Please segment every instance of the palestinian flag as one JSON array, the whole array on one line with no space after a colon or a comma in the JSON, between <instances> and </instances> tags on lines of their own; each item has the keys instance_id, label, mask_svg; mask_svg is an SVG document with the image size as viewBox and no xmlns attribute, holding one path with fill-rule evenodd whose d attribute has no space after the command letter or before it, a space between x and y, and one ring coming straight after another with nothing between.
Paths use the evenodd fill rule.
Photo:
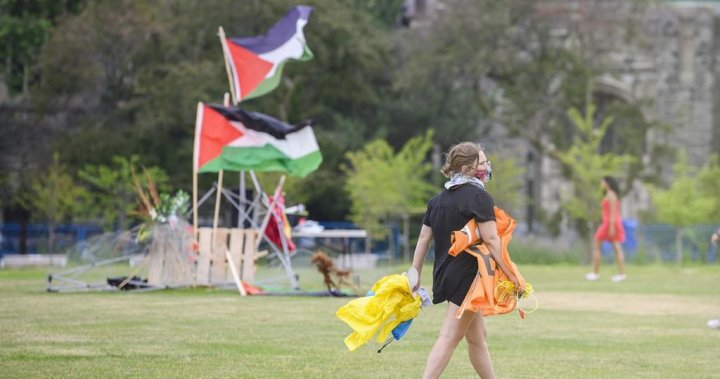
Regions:
<instances>
[{"instance_id":1,"label":"palestinian flag","mask_svg":"<svg viewBox=\"0 0 720 379\"><path fill-rule=\"evenodd\" d=\"M261 96L275 89L279 83L285 62L290 59L305 61L312 58L312 53L307 46L303 31L304 27L308 20L312 7L300 5L293 8L264 35L244 38L225 38L222 34L223 49L236 102Z\"/></svg>"},{"instance_id":2,"label":"palestinian flag","mask_svg":"<svg viewBox=\"0 0 720 379\"><path fill-rule=\"evenodd\" d=\"M322 157L310 121L293 126L261 113L246 111L235 106L228 107L212 104L199 103L196 122L194 165L196 172L217 172L221 170L233 171L252 170L260 172L284 172L290 175L303 177L317 169L322 161Z\"/></svg>"},{"instance_id":3,"label":"palestinian flag","mask_svg":"<svg viewBox=\"0 0 720 379\"><path fill-rule=\"evenodd\" d=\"M264 233L266 238L277 246L282 248L281 232L284 236L287 244L287 249L290 254L296 251L296 246L292 240L291 229L285 210L285 203L283 193L279 193L273 197L273 209L272 216L268 218L268 223Z\"/></svg>"}]
</instances>

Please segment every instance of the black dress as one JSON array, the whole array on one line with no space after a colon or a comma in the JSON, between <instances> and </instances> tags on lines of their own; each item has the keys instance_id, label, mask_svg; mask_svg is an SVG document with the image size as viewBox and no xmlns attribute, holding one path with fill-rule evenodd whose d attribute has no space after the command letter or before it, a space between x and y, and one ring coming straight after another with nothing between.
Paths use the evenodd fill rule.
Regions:
<instances>
[{"instance_id":1,"label":"black dress","mask_svg":"<svg viewBox=\"0 0 720 379\"><path fill-rule=\"evenodd\" d=\"M434 243L435 257L433 273L433 303L437 304L445 301L449 301L457 305L461 305L478 271L477 259L469 254L461 253L454 257L448 254L451 244L450 237L453 231L460 230L472 217L479 223L490 221L495 221L494 208L494 203L490 195L478 185L471 183L465 183L449 190L445 189L430 200L422 223L432 228Z\"/></svg>"}]
</instances>

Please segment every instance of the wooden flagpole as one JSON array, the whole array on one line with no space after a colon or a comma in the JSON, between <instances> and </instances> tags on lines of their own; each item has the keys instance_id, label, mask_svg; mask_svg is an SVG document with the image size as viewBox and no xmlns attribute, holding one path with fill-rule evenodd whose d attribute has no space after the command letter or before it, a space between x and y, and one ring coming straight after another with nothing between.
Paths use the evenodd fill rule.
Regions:
<instances>
[{"instance_id":1,"label":"wooden flagpole","mask_svg":"<svg viewBox=\"0 0 720 379\"><path fill-rule=\"evenodd\" d=\"M223 178L224 170L220 169L218 173L217 188L216 198L213 221L212 240L212 245L211 250L213 250L217 247L216 243L217 239L217 231L218 227L220 203L222 198ZM225 256L230 266L231 272L233 274L233 278L242 297L247 295L247 294L234 266L231 258L226 249ZM230 94L225 93L223 102L225 106L230 106ZM216 260L218 255L213 254Z\"/></svg>"},{"instance_id":2,"label":"wooden flagpole","mask_svg":"<svg viewBox=\"0 0 720 379\"><path fill-rule=\"evenodd\" d=\"M202 121L202 103L199 101L196 119L195 132L195 142L193 148L193 164L192 168L193 192L193 240L197 245L198 239L197 235L198 231L198 175L199 151L200 125Z\"/></svg>"},{"instance_id":3,"label":"wooden flagpole","mask_svg":"<svg viewBox=\"0 0 720 379\"><path fill-rule=\"evenodd\" d=\"M217 230L219 218L219 209L221 200L222 192L223 170L218 171L218 179L216 185L217 187L216 198L213 221L213 249L216 239L215 237Z\"/></svg>"},{"instance_id":4,"label":"wooden flagpole","mask_svg":"<svg viewBox=\"0 0 720 379\"><path fill-rule=\"evenodd\" d=\"M232 104L235 105L239 102L239 98L240 94L235 93L235 81L228 59L231 59L231 55L229 49L227 45L226 36L224 30L222 26L219 27L218 35L220 39L222 47L224 59L225 61L226 71L228 75L229 85L232 98ZM238 81L238 87L239 85L239 79ZM227 106L228 104L224 104Z\"/></svg>"},{"instance_id":5,"label":"wooden flagpole","mask_svg":"<svg viewBox=\"0 0 720 379\"><path fill-rule=\"evenodd\" d=\"M210 256L217 259L217 255L213 253L217 247L216 243L217 239L217 233L219 217L219 212L222 193L223 170L218 171L218 179L216 185L216 195L214 213L213 219L212 234L212 243L210 249ZM217 261L215 264L219 264Z\"/></svg>"},{"instance_id":6,"label":"wooden flagpole","mask_svg":"<svg viewBox=\"0 0 720 379\"><path fill-rule=\"evenodd\" d=\"M230 86L230 94L232 97L232 104L237 105L241 100L241 93L235 93L241 91L239 80L233 74L230 64L231 55L224 30L220 25L218 32L224 56L226 69ZM269 216L273 213L274 199L267 199L267 196L261 191L253 170L248 170L251 176L256 188L260 193L260 198L265 200L268 206L268 212L263 221L259 231L260 235L256 243L255 250L258 248L263 238L263 234L269 220ZM238 210L240 220L240 212L244 212L244 170L240 175L241 180L240 189L240 205L241 209ZM274 195L276 196L283 186L285 181L284 174L280 179ZM219 193L222 189L222 171L220 169L218 183L218 199ZM225 106L229 106L230 101L227 92L224 100ZM290 278L291 283L294 283L294 286L299 288L296 279ZM216 212L215 219L217 219L219 199L216 202ZM242 285L238 283L238 288L241 292L245 292ZM214 221L213 232L213 237L215 234L215 228L216 221ZM283 246L284 253L287 253L287 247ZM237 81L237 86L234 85Z\"/></svg>"},{"instance_id":7,"label":"wooden flagpole","mask_svg":"<svg viewBox=\"0 0 720 379\"><path fill-rule=\"evenodd\" d=\"M222 194L223 176L224 170L220 169L218 173L218 177L216 185L216 197L214 213L213 219L212 236L212 244L211 249L215 249L216 245L216 239L217 231L219 216L219 211ZM225 92L223 105L228 106L229 104L229 94Z\"/></svg>"}]
</instances>

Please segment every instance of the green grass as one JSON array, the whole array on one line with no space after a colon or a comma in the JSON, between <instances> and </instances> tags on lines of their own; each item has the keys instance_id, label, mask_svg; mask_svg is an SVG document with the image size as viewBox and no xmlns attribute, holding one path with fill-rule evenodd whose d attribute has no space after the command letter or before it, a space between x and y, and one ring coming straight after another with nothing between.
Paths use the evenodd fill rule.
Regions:
<instances>
[{"instance_id":1,"label":"green grass","mask_svg":"<svg viewBox=\"0 0 720 379\"><path fill-rule=\"evenodd\" d=\"M405 338L377 354L377 343L349 353L342 342L350 330L333 315L349 298L241 296L230 290L194 289L137 293L46 293L46 273L41 270L0 270L0 378L95 378L114 377L171 378L419 378L445 312L445 305L437 305L422 311ZM534 287L541 307L522 321L516 314L487 318L489 341L496 373L501 378L583 378L594 377L702 378L717 377L720 369L717 360L720 332L706 328L705 321L720 314L716 267L630 266L628 282L616 284L608 281L615 268L604 265L603 280L589 283L581 278L587 268L573 265L535 266L522 265L521 270ZM463 341L457 349L443 377L450 378L475 378ZM401 271L401 266L358 272L365 288L384 274ZM307 268L299 268L303 289L321 289L320 277ZM431 266L423 271L423 284L430 285Z\"/></svg>"}]
</instances>

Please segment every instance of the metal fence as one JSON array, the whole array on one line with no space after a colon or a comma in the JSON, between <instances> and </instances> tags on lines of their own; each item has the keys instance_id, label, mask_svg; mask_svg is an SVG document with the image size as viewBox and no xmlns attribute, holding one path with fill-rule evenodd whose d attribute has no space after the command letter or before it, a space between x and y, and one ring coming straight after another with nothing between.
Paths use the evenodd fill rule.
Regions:
<instances>
[{"instance_id":1,"label":"metal fence","mask_svg":"<svg viewBox=\"0 0 720 379\"><path fill-rule=\"evenodd\" d=\"M718 262L717 247L710 243L710 236L718 229L718 225L703 224L699 225L691 225L679 228L670 225L658 224L648 224L637 227L637 254L642 254L639 258L646 261L683 263L681 262L714 263Z\"/></svg>"},{"instance_id":2,"label":"metal fence","mask_svg":"<svg viewBox=\"0 0 720 379\"><path fill-rule=\"evenodd\" d=\"M45 224L30 224L8 223L0 225L0 257L6 254L45 254L49 253L48 238L49 227ZM96 225L70 224L62 224L55 227L54 253L64 253L68 248L73 247L93 236L103 232L102 228ZM25 246L23 250L23 242Z\"/></svg>"},{"instance_id":3,"label":"metal fence","mask_svg":"<svg viewBox=\"0 0 720 379\"><path fill-rule=\"evenodd\" d=\"M624 220L627 238L623 246L627 261L644 262L673 263L691 262L702 263L718 263L718 247L710 244L710 237L720 226L710 224L692 225L681 228L663 224L639 224L633 220ZM9 223L0 225L0 257L6 254L17 254L22 253L21 247L23 236L25 237L25 252L29 254L48 254L48 226L43 224L27 224L24 228L21 224ZM64 224L55 227L55 253L62 253L94 236L102 234L103 230L97 225ZM392 236L395 240L394 252L396 256L401 257L399 230L393 230ZM353 251L364 251L364 238L353 242ZM604 257L611 259L613 254L611 246L606 243L602 247ZM388 246L374 246L382 242L374 241L372 253L378 253L378 248L390 249Z\"/></svg>"}]
</instances>

